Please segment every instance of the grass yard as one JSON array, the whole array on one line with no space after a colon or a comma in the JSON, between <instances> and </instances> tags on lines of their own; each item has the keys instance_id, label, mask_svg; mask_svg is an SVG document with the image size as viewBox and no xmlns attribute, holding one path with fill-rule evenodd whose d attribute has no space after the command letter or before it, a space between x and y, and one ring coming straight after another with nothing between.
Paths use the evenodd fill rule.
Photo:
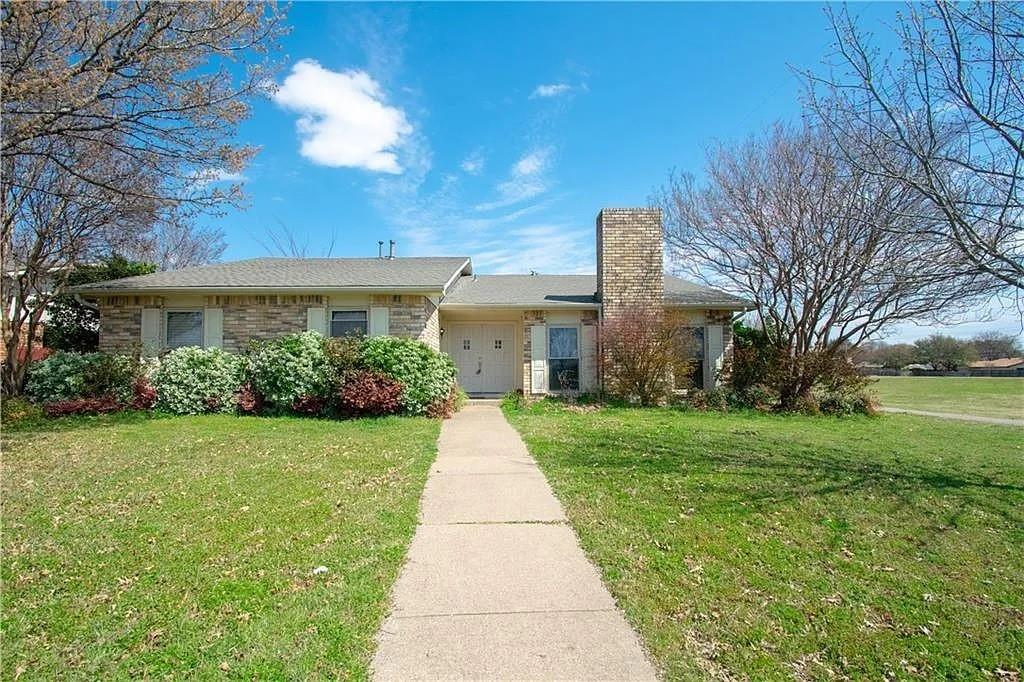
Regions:
<instances>
[{"instance_id":1,"label":"grass yard","mask_svg":"<svg viewBox=\"0 0 1024 682\"><path fill-rule=\"evenodd\" d=\"M883 406L994 417L1024 419L1024 378L956 377L878 377L872 388L877 394Z\"/></svg>"},{"instance_id":2,"label":"grass yard","mask_svg":"<svg viewBox=\"0 0 1024 682\"><path fill-rule=\"evenodd\" d=\"M899 415L839 418L627 409L582 410L541 403L507 413L548 477L588 553L668 679L703 679L712 675L750 679L1015 679L1024 666L1024 444L1019 429Z\"/></svg>"},{"instance_id":3,"label":"grass yard","mask_svg":"<svg viewBox=\"0 0 1024 682\"><path fill-rule=\"evenodd\" d=\"M53 421L49 426L3 430L3 677L19 679L164 677L289 679L366 677L376 631L386 611L389 592L415 527L419 498L434 454L438 422L404 418L339 422L304 419L215 416L157 418L129 414ZM317 566L327 566L328 572L314 575Z\"/></svg>"}]
</instances>

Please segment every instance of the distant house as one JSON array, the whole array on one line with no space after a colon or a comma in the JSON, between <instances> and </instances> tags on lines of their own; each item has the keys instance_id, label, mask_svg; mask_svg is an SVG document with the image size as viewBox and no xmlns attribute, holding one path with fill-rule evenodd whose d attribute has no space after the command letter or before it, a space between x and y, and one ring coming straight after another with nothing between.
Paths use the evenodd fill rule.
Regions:
<instances>
[{"instance_id":1,"label":"distant house","mask_svg":"<svg viewBox=\"0 0 1024 682\"><path fill-rule=\"evenodd\" d=\"M470 394L499 394L517 389L534 394L571 390L594 391L600 384L597 356L598 327L605 321L654 304L684 311L695 337L696 385L713 388L731 350L732 322L737 313L751 308L749 301L663 273L663 227L660 209L603 209L596 219L597 275L477 275L469 257L397 258L261 258L165 272L79 286L72 290L98 303L100 314L100 346L104 351L139 345L150 354L181 346L212 346L240 352L250 341L311 329L332 337L351 333L415 338L451 355L458 368L460 385Z\"/></svg>"},{"instance_id":2,"label":"distant house","mask_svg":"<svg viewBox=\"0 0 1024 682\"><path fill-rule=\"evenodd\" d=\"M1004 358L992 360L983 360L970 363L968 367L969 374L972 376L990 376L994 377L1003 376L1013 376L1024 377L1024 358Z\"/></svg>"},{"instance_id":3,"label":"distant house","mask_svg":"<svg viewBox=\"0 0 1024 682\"><path fill-rule=\"evenodd\" d=\"M969 363L968 367L971 369L999 369L1008 370L1020 368L1024 368L1024 358L1003 358L992 360L982 360Z\"/></svg>"}]
</instances>

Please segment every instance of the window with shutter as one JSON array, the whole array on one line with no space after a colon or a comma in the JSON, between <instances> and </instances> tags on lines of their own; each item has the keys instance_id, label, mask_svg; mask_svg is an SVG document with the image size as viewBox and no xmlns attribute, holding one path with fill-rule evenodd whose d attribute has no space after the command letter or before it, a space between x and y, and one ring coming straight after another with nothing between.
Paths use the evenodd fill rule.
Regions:
<instances>
[{"instance_id":1,"label":"window with shutter","mask_svg":"<svg viewBox=\"0 0 1024 682\"><path fill-rule=\"evenodd\" d=\"M166 347L171 349L188 346L203 346L203 310L189 310L187 311L167 311L165 324L166 332Z\"/></svg>"}]
</instances>

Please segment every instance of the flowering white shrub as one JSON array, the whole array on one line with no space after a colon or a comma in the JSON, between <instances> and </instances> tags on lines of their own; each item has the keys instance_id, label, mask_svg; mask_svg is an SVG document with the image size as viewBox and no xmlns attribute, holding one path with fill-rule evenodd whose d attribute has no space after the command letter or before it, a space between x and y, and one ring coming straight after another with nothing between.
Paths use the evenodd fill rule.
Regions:
<instances>
[{"instance_id":1,"label":"flowering white shrub","mask_svg":"<svg viewBox=\"0 0 1024 682\"><path fill-rule=\"evenodd\" d=\"M263 397L264 401L279 411L289 410L299 398L326 397L330 391L332 371L324 350L325 337L318 333L309 331L288 335L276 340L254 343L251 347L247 369L247 379L254 389Z\"/></svg>"},{"instance_id":2,"label":"flowering white shrub","mask_svg":"<svg viewBox=\"0 0 1024 682\"><path fill-rule=\"evenodd\" d=\"M132 401L135 379L144 374L145 368L139 360L129 355L96 352L84 354L72 352L57 352L43 360L33 363L30 367L26 391L31 398L40 403L49 403L86 397L112 397L120 403Z\"/></svg>"},{"instance_id":3,"label":"flowering white shrub","mask_svg":"<svg viewBox=\"0 0 1024 682\"><path fill-rule=\"evenodd\" d=\"M244 358L217 348L183 347L166 354L150 378L157 393L156 410L179 414L197 414L205 412L233 412L235 408L235 394L241 385Z\"/></svg>"}]
</instances>

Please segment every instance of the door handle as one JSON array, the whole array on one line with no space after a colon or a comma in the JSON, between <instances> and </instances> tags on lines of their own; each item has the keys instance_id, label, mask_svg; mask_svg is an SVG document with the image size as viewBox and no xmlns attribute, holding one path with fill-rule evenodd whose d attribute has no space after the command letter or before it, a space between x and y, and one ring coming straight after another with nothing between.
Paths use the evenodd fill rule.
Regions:
<instances>
[{"instance_id":1,"label":"door handle","mask_svg":"<svg viewBox=\"0 0 1024 682\"><path fill-rule=\"evenodd\" d=\"M482 373L482 357L478 357L478 368L476 372L477 376L478 375Z\"/></svg>"}]
</instances>

